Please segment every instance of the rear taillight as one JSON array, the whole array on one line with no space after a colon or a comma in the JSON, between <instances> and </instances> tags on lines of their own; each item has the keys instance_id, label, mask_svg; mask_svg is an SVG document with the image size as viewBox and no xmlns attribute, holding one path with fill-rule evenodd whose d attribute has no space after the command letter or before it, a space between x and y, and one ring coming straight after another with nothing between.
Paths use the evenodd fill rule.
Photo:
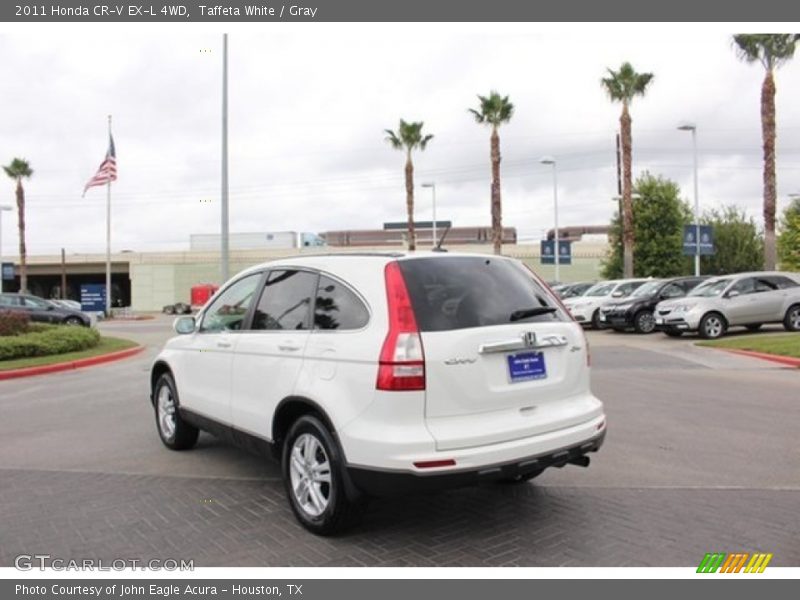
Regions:
<instances>
[{"instance_id":1,"label":"rear taillight","mask_svg":"<svg viewBox=\"0 0 800 600\"><path fill-rule=\"evenodd\" d=\"M389 329L380 353L378 374L376 384L376 389L390 391L414 391L425 390L425 364L422 343L413 309L403 276L398 263L394 261L387 264L385 270L385 280L389 318Z\"/></svg>"}]
</instances>

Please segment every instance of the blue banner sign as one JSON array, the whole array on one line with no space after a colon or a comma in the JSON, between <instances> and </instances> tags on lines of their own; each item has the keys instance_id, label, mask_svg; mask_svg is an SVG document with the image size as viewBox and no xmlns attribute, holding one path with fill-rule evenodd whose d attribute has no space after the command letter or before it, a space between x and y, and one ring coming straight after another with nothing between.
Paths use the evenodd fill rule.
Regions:
<instances>
[{"instance_id":1,"label":"blue banner sign","mask_svg":"<svg viewBox=\"0 0 800 600\"><path fill-rule=\"evenodd\" d=\"M698 249L700 255L713 255L715 252L712 227L708 225L701 225L699 228L699 245L697 242L697 226L693 224L684 226L683 239L683 255L693 255L698 254Z\"/></svg>"},{"instance_id":2,"label":"blue banner sign","mask_svg":"<svg viewBox=\"0 0 800 600\"><path fill-rule=\"evenodd\" d=\"M554 240L542 240L540 248L541 258L541 264L555 264L554 251L555 245ZM563 240L559 240L559 265L570 265L572 260L571 249L571 241Z\"/></svg>"}]
</instances>

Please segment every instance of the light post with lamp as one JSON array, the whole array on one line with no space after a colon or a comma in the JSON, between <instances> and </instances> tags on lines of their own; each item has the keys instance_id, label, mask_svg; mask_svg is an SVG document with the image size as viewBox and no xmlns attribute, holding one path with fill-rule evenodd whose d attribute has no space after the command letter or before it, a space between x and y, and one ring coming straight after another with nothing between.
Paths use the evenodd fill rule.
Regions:
<instances>
[{"instance_id":1,"label":"light post with lamp","mask_svg":"<svg viewBox=\"0 0 800 600\"><path fill-rule=\"evenodd\" d=\"M558 212L558 194L557 171L557 161L551 156L545 156L540 159L539 164L552 165L554 204L554 281L560 283L559 229Z\"/></svg>"},{"instance_id":2,"label":"light post with lamp","mask_svg":"<svg viewBox=\"0 0 800 600\"><path fill-rule=\"evenodd\" d=\"M695 224L695 242L696 246L695 253L695 276L700 276L700 220L699 205L698 182L698 164L697 141L697 128L695 124L691 123L685 123L678 126L678 130L685 131L690 131L692 135L693 155L694 185L694 202Z\"/></svg>"}]
</instances>

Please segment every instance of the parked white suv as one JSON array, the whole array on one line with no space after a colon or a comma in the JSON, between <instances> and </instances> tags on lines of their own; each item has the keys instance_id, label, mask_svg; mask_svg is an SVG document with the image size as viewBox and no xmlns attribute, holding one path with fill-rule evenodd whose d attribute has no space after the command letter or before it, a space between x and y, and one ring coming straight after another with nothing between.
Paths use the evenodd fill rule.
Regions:
<instances>
[{"instance_id":1,"label":"parked white suv","mask_svg":"<svg viewBox=\"0 0 800 600\"><path fill-rule=\"evenodd\" d=\"M660 302L655 308L656 326L670 336L676 337L687 331L697 331L701 337L709 339L720 338L731 326L744 326L751 330L756 330L766 323L783 323L787 331L800 331L800 286L794 275L778 272L753 272L712 278L697 286L684 298Z\"/></svg>"},{"instance_id":2,"label":"parked white suv","mask_svg":"<svg viewBox=\"0 0 800 600\"><path fill-rule=\"evenodd\" d=\"M151 368L151 389L158 430L163 443L176 451L194 446L200 428L257 451L270 453L281 461L288 498L298 520L313 533L329 534L346 527L363 509L365 497L469 484L486 480L526 481L551 466L588 465L587 453L598 450L604 440L606 423L602 404L589 390L589 350L583 333L543 282L520 262L504 257L437 253L304 256L276 261L245 270L220 289L196 317L179 317L174 326L180 335L169 340Z\"/></svg>"}]
</instances>

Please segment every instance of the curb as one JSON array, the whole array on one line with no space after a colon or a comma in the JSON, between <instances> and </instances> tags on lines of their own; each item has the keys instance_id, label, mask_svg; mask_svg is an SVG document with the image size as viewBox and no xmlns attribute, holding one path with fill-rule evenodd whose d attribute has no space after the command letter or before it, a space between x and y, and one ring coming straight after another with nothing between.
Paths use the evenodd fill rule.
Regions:
<instances>
[{"instance_id":1,"label":"curb","mask_svg":"<svg viewBox=\"0 0 800 600\"><path fill-rule=\"evenodd\" d=\"M130 357L143 351L146 346L140 345L132 348L110 353L87 358L64 362L38 366L0 371L0 380L3 380L33 376L76 369L110 362Z\"/></svg>"},{"instance_id":2,"label":"curb","mask_svg":"<svg viewBox=\"0 0 800 600\"><path fill-rule=\"evenodd\" d=\"M793 367L800 368L800 358L795 358L786 356L763 353L754 351L726 348L717 348L727 352L761 359Z\"/></svg>"}]
</instances>

